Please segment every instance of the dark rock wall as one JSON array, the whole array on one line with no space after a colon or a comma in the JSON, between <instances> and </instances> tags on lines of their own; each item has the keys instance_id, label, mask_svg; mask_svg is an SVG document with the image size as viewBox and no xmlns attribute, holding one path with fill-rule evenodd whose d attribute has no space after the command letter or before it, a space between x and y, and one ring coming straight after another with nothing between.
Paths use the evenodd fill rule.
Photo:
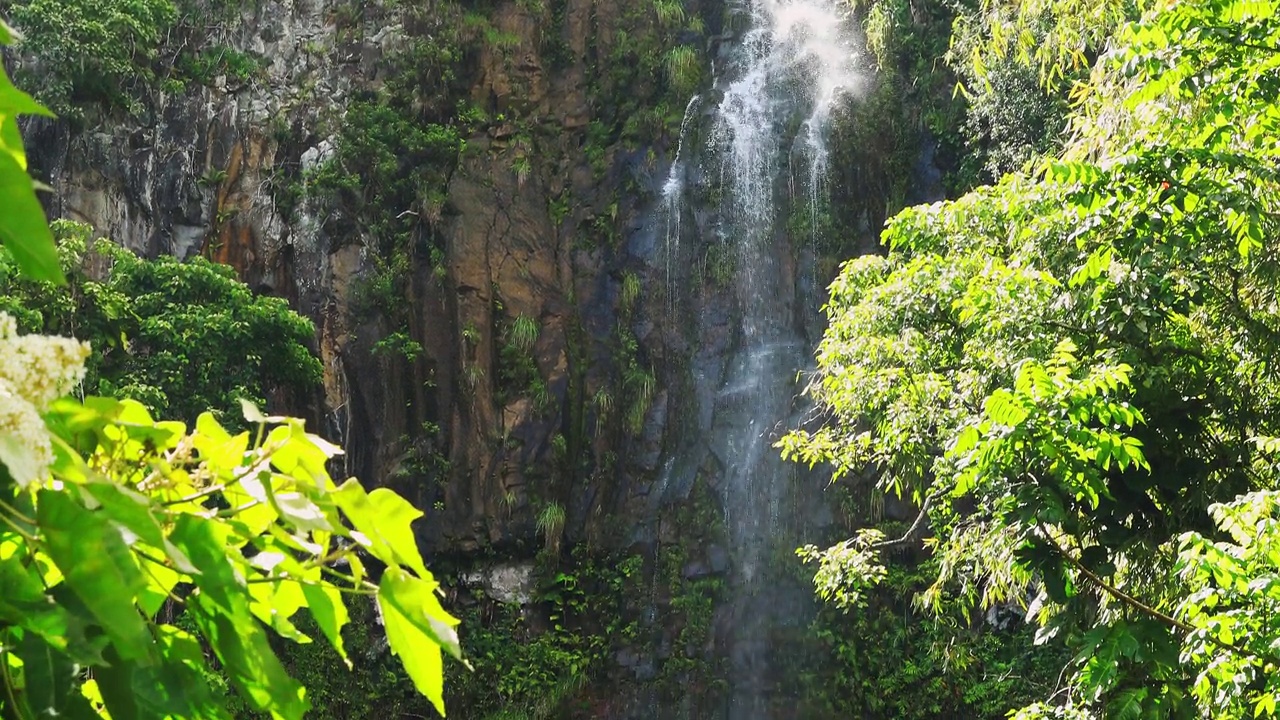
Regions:
<instances>
[{"instance_id":1,"label":"dark rock wall","mask_svg":"<svg viewBox=\"0 0 1280 720\"><path fill-rule=\"evenodd\" d=\"M638 347L625 359L664 379L665 340L681 335L651 311L654 247L626 241L645 220L670 147L672 119L642 140L623 136L615 98L626 95L656 104L677 102L661 74L637 81L609 64L619 48L642 34L660 39L648 51L662 53L679 31L658 28L652 12L605 0L562 0L554 9L507 1L480 8L498 42L476 41L457 63L464 99L489 113L448 175L446 201L430 225L444 256L439 266L416 257L403 297L409 334L424 350L415 360L373 351L374 344L398 328L359 306L360 285L370 272L370 245L333 217L343 210L305 195L294 208L280 208L280 185L331 158L345 107L388 82L386 56L427 32L397 6L316 0L268 1L242 7L219 31L221 43L266 59L265 72L247 83L224 77L178 89L153 88L137 113L97 112L82 129L42 120L27 127L35 174L54 188L48 202L52 215L87 221L101 234L145 255L207 256L232 265L255 290L282 295L316 322L326 381L311 412L348 450L348 471L372 483L393 485L431 515L424 532L442 550L462 552L532 541L536 507L554 501L570 509L569 535L606 534L619 543L629 539L605 518L626 510L651 479L670 406L665 387L656 390L642 433L629 433L590 402L601 391L624 403L618 340L620 288L627 272L636 275L644 288L625 320L640 330ZM551 398L540 405L510 388L500 389L505 327L519 316L536 319L541 330L530 353ZM709 0L705 8L691 2L687 11L717 23L720 9ZM546 58L553 44L562 57Z\"/></svg>"}]
</instances>

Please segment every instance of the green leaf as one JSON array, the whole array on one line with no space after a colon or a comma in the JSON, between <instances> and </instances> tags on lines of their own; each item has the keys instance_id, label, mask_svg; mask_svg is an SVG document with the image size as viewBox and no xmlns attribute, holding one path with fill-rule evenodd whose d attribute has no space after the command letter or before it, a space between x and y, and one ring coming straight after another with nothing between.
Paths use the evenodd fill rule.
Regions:
<instances>
[{"instance_id":1,"label":"green leaf","mask_svg":"<svg viewBox=\"0 0 1280 720\"><path fill-rule=\"evenodd\" d=\"M394 492L384 488L377 489L367 495L357 480L353 478L346 481L333 495L335 501L363 537L370 552L387 564L407 566L423 578L430 576L421 557L411 525L422 513Z\"/></svg>"},{"instance_id":2,"label":"green leaf","mask_svg":"<svg viewBox=\"0 0 1280 720\"><path fill-rule=\"evenodd\" d=\"M332 484L325 467L329 459L339 451L336 447L316 436L306 433L300 421L290 419L289 424L276 427L268 435L266 443L277 447L271 458L271 465L298 481L309 480L317 487L323 490L332 490Z\"/></svg>"},{"instance_id":3,"label":"green leaf","mask_svg":"<svg viewBox=\"0 0 1280 720\"><path fill-rule=\"evenodd\" d=\"M390 569L384 573L379 586L378 602L383 605L390 604L456 659L462 659L461 650L456 630L459 621L445 611L439 601L436 591L439 586L434 580L417 578L402 570Z\"/></svg>"},{"instance_id":4,"label":"green leaf","mask_svg":"<svg viewBox=\"0 0 1280 720\"><path fill-rule=\"evenodd\" d=\"M276 631L280 636L301 644L310 643L311 639L296 628L290 620L297 611L306 605L306 597L299 582L294 580L279 580L271 582L254 582L248 586L253 600L249 608L258 619Z\"/></svg>"},{"instance_id":5,"label":"green leaf","mask_svg":"<svg viewBox=\"0 0 1280 720\"><path fill-rule=\"evenodd\" d=\"M255 404L248 400L241 398L239 401L244 419L251 424L276 423L283 423L291 419L283 416L265 416Z\"/></svg>"},{"instance_id":6,"label":"green leaf","mask_svg":"<svg viewBox=\"0 0 1280 720\"><path fill-rule=\"evenodd\" d=\"M248 400L241 398L239 401L241 405L243 418L248 422L252 424L261 424L267 422L267 418L261 412L256 405Z\"/></svg>"},{"instance_id":7,"label":"green leaf","mask_svg":"<svg viewBox=\"0 0 1280 720\"><path fill-rule=\"evenodd\" d=\"M184 554L165 537L161 527L151 510L150 500L146 496L118 484L102 482L91 482L82 486L101 506L102 512L113 521L126 528L147 544L163 552L173 564L173 568L183 573L191 574L197 571Z\"/></svg>"},{"instance_id":8,"label":"green leaf","mask_svg":"<svg viewBox=\"0 0 1280 720\"><path fill-rule=\"evenodd\" d=\"M8 153L25 173L27 169L27 161L20 130L16 116L11 115L0 120L0 153Z\"/></svg>"},{"instance_id":9,"label":"green leaf","mask_svg":"<svg viewBox=\"0 0 1280 720\"><path fill-rule=\"evenodd\" d=\"M29 279L50 282L61 285L66 282L59 263L56 248L42 208L35 194L33 185L18 159L12 152L0 152L0 209L0 240L10 252L21 273Z\"/></svg>"},{"instance_id":10,"label":"green leaf","mask_svg":"<svg viewBox=\"0 0 1280 720\"><path fill-rule=\"evenodd\" d=\"M14 86L4 71L0 68L0 116L6 119L15 117L19 115L39 115L53 118L53 114L30 95ZM25 171L25 162L23 166Z\"/></svg>"},{"instance_id":11,"label":"green leaf","mask_svg":"<svg viewBox=\"0 0 1280 720\"><path fill-rule=\"evenodd\" d=\"M0 621L21 627L40 636L60 650L67 647L66 633L68 625L65 609L55 603L44 591L44 585L36 569L24 562L25 556L17 554L18 546L14 541L8 540L0 544Z\"/></svg>"},{"instance_id":12,"label":"green leaf","mask_svg":"<svg viewBox=\"0 0 1280 720\"><path fill-rule=\"evenodd\" d=\"M270 483L262 484L272 506L281 517L298 529L309 532L333 532L333 527L329 522L323 509L304 494L297 492L274 492Z\"/></svg>"},{"instance_id":13,"label":"green leaf","mask_svg":"<svg viewBox=\"0 0 1280 720\"><path fill-rule=\"evenodd\" d=\"M200 572L195 578L197 589L188 599L188 608L202 633L209 642L232 682L255 707L287 720L300 720L309 707L302 686L289 676L272 650L267 635L250 610L250 597L241 577L231 563L226 550L229 530L208 520L190 515L182 515L170 536L171 541L184 551Z\"/></svg>"},{"instance_id":14,"label":"green leaf","mask_svg":"<svg viewBox=\"0 0 1280 720\"><path fill-rule=\"evenodd\" d=\"M1060 562L1056 561L1050 566L1042 569L1042 579L1046 593L1051 600L1060 603L1064 602L1072 595L1070 579Z\"/></svg>"},{"instance_id":15,"label":"green leaf","mask_svg":"<svg viewBox=\"0 0 1280 720\"><path fill-rule=\"evenodd\" d=\"M1135 688L1122 691L1113 702L1108 705L1107 717L1113 717L1117 720L1136 720L1142 717L1142 702L1146 697L1149 691L1145 688Z\"/></svg>"},{"instance_id":16,"label":"green leaf","mask_svg":"<svg viewBox=\"0 0 1280 720\"><path fill-rule=\"evenodd\" d=\"M1086 548L1082 551L1080 559L1081 565L1097 575L1104 578L1114 575L1117 567L1111 561L1109 552L1102 546L1095 545Z\"/></svg>"},{"instance_id":17,"label":"green leaf","mask_svg":"<svg viewBox=\"0 0 1280 720\"><path fill-rule=\"evenodd\" d=\"M441 716L445 714L443 699L443 666L441 648L445 647L457 658L460 654L455 628L458 621L444 612L434 594L435 584L413 577L398 568L388 568L379 586L378 601L391 650L399 657L416 688L431 701Z\"/></svg>"},{"instance_id":18,"label":"green leaf","mask_svg":"<svg viewBox=\"0 0 1280 720\"><path fill-rule=\"evenodd\" d=\"M980 434L975 426L969 425L964 428L955 438L949 453L952 457L960 457L964 455L974 448L980 440Z\"/></svg>"},{"instance_id":19,"label":"green leaf","mask_svg":"<svg viewBox=\"0 0 1280 720\"><path fill-rule=\"evenodd\" d=\"M103 514L91 512L73 500L67 492L42 489L38 494L37 519L45 535L47 552L64 576L64 581L80 599L97 620L125 660L146 664L156 661L155 650L147 627L134 604L135 599L146 583L120 533L107 520Z\"/></svg>"},{"instance_id":20,"label":"green leaf","mask_svg":"<svg viewBox=\"0 0 1280 720\"><path fill-rule=\"evenodd\" d=\"M37 717L82 719L86 720L99 718L97 714L80 691L81 668L37 635L28 633L19 645L17 654L22 659L26 701Z\"/></svg>"},{"instance_id":21,"label":"green leaf","mask_svg":"<svg viewBox=\"0 0 1280 720\"><path fill-rule=\"evenodd\" d=\"M207 663L197 640L175 630L159 634L166 662L152 667L140 667L109 655L107 664L94 668L100 694L112 718L136 718L140 720L162 720L181 717L198 718L227 718L227 714L211 690L201 670ZM191 657L193 649L197 662L193 663Z\"/></svg>"},{"instance_id":22,"label":"green leaf","mask_svg":"<svg viewBox=\"0 0 1280 720\"><path fill-rule=\"evenodd\" d=\"M344 646L341 633L342 629L349 621L349 616L343 600L342 593L335 587L327 583L319 585L310 583L304 583L302 589L312 616L325 636L349 668L351 664Z\"/></svg>"}]
</instances>

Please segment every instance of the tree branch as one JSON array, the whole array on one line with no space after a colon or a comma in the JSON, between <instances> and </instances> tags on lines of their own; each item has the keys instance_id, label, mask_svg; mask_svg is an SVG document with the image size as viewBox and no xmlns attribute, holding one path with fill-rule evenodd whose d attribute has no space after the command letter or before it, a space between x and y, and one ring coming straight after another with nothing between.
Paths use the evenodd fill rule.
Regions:
<instances>
[{"instance_id":1,"label":"tree branch","mask_svg":"<svg viewBox=\"0 0 1280 720\"><path fill-rule=\"evenodd\" d=\"M916 533L925 520L928 510L930 506L931 498L926 496L921 506L919 513L908 530L900 538L893 540L887 540L871 544L868 549L881 549L903 544L913 540Z\"/></svg>"},{"instance_id":2,"label":"tree branch","mask_svg":"<svg viewBox=\"0 0 1280 720\"><path fill-rule=\"evenodd\" d=\"M1200 629L1167 614L1122 591L1084 566L1080 561L1058 543L1057 539L1042 526L1037 527L1045 539L1049 541L1054 550L1083 576L1100 589L1131 608L1151 617L1166 625L1190 634L1198 632ZM1251 651L1237 645L1227 643L1206 632L1203 636L1222 649L1263 663L1264 658Z\"/></svg>"}]
</instances>

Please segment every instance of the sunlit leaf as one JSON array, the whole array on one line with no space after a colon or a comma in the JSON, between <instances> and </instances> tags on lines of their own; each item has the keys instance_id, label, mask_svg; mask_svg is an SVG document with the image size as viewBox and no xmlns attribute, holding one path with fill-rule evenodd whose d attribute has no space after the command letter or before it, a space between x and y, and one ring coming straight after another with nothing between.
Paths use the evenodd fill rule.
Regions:
<instances>
[{"instance_id":1,"label":"sunlit leaf","mask_svg":"<svg viewBox=\"0 0 1280 720\"><path fill-rule=\"evenodd\" d=\"M98 620L106 634L111 637L121 657L128 661L148 664L155 661L156 657L150 634L131 599L146 586L146 582L122 537L102 513L90 512L64 493L41 489L38 501L38 519L46 540L47 551L62 572L68 585Z\"/></svg>"}]
</instances>

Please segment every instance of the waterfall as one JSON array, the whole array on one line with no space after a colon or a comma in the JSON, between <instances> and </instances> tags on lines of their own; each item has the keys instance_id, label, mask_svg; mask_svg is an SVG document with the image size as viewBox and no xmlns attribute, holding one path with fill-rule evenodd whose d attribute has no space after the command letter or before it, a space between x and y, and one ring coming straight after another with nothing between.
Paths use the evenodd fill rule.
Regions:
<instances>
[{"instance_id":1,"label":"waterfall","mask_svg":"<svg viewBox=\"0 0 1280 720\"><path fill-rule=\"evenodd\" d=\"M677 302L675 277L680 255L680 240L683 205L684 177L685 166L682 160L685 139L696 108L700 99L700 95L693 95L687 104L681 125L677 148L668 176L662 188L662 205L666 218L666 225L664 243L665 284L668 304L668 311L674 313Z\"/></svg>"},{"instance_id":2,"label":"waterfall","mask_svg":"<svg viewBox=\"0 0 1280 720\"><path fill-rule=\"evenodd\" d=\"M736 261L737 347L719 380L711 440L712 452L725 461L725 480L722 492L730 551L734 559L733 598L733 634L729 656L729 720L760 720L788 716L770 687L771 630L788 622L795 603L766 575L771 559L786 536L782 524L795 514L794 489L772 443L794 421L797 371L808 365L810 342L797 319L806 309L797 307L795 247L787 232L787 217L808 202L812 230L828 162L827 133L832 112L843 95L859 86L853 39L848 30L847 3L837 0L740 0L729 9L744 30L719 65L715 89L723 91L712 117L705 149L709 175L718 175L720 190L715 222L717 241ZM797 158L807 165L805 192L791 197L788 167Z\"/></svg>"}]
</instances>

